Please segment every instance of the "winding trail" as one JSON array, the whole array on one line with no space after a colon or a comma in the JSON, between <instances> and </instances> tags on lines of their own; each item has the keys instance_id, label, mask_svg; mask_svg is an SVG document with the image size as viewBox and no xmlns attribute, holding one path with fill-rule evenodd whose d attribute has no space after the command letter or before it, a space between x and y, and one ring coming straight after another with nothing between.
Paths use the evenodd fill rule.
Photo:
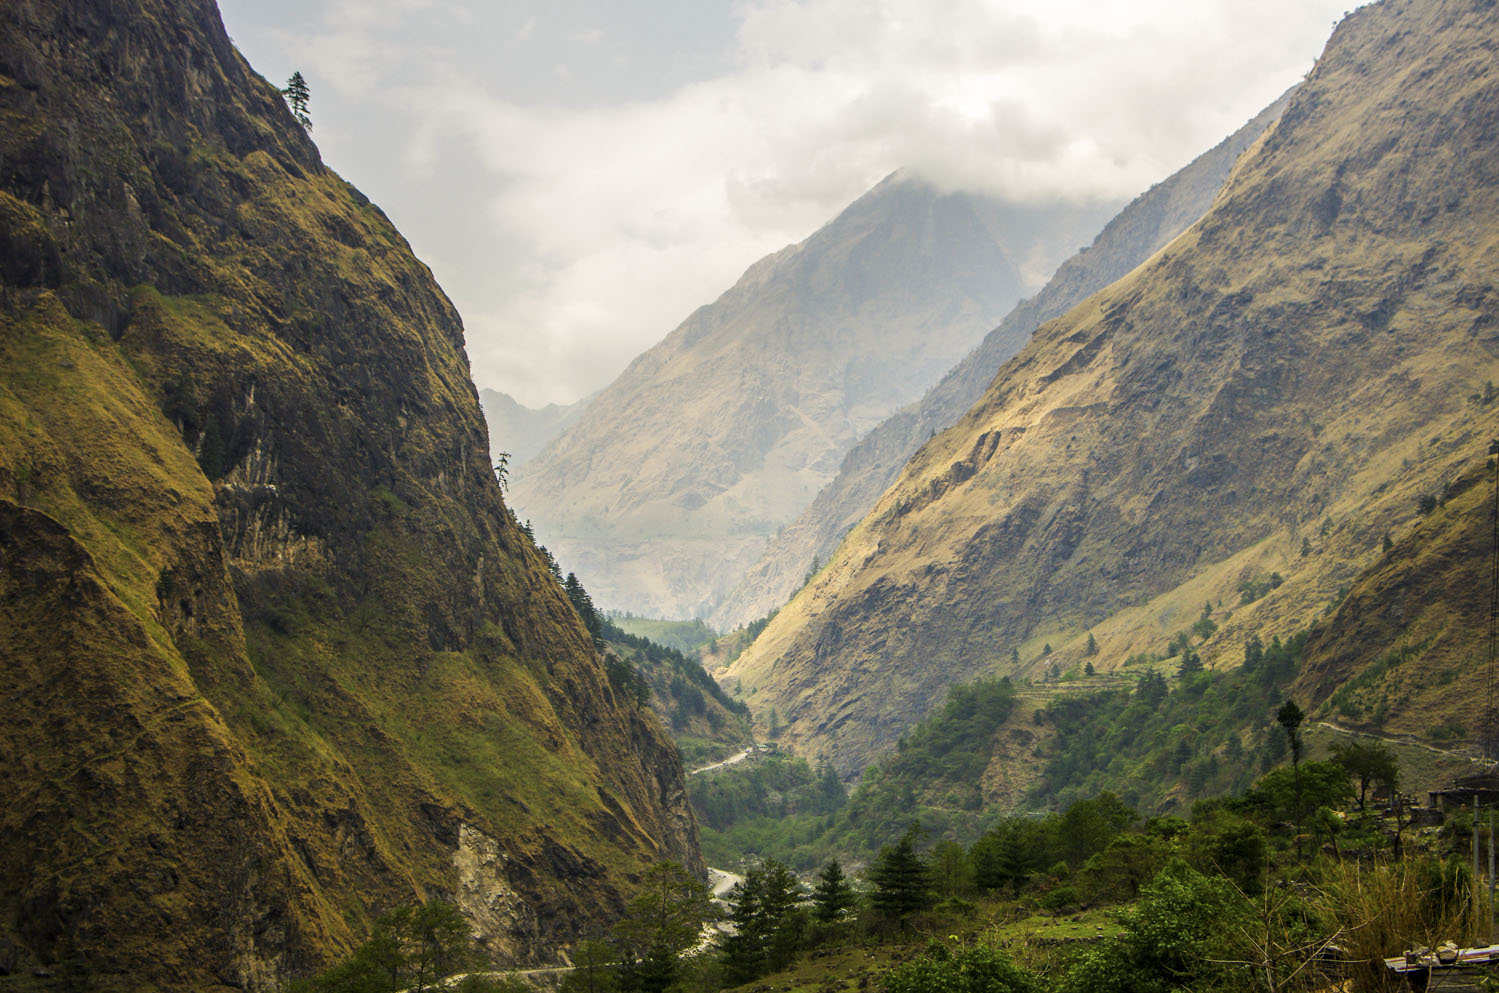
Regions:
<instances>
[{"instance_id":1,"label":"winding trail","mask_svg":"<svg viewBox=\"0 0 1499 993\"><path fill-rule=\"evenodd\" d=\"M1325 721L1318 721L1313 726L1329 729L1334 732L1354 737L1367 738L1400 745L1419 748L1436 754L1455 759L1469 761L1479 761L1479 756L1472 750L1454 751L1433 746L1408 735L1387 735L1347 728Z\"/></svg>"},{"instance_id":2,"label":"winding trail","mask_svg":"<svg viewBox=\"0 0 1499 993\"><path fill-rule=\"evenodd\" d=\"M573 971L575 966L554 966L503 971L474 972L455 975L441 981L435 988L452 988L469 976L497 980L511 978L530 980L537 980L549 977L559 978ZM742 875L709 866L709 882L715 902L724 903L729 892L745 880ZM721 928L716 922L705 925L698 944L687 952L688 956L699 954L711 948L721 932ZM742 755L720 765L744 760Z\"/></svg>"},{"instance_id":3,"label":"winding trail","mask_svg":"<svg viewBox=\"0 0 1499 993\"><path fill-rule=\"evenodd\" d=\"M722 761L688 771L690 775L696 775L743 762L753 754L755 750L752 745Z\"/></svg>"}]
</instances>

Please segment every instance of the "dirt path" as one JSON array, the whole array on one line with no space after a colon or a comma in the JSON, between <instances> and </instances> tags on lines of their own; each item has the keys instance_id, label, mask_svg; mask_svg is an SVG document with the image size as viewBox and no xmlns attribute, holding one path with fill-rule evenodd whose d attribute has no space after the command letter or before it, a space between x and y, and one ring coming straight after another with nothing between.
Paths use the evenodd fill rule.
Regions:
<instances>
[{"instance_id":1,"label":"dirt path","mask_svg":"<svg viewBox=\"0 0 1499 993\"><path fill-rule=\"evenodd\" d=\"M744 761L754 753L754 746L750 746L722 761L689 771L689 775L696 775L739 763Z\"/></svg>"},{"instance_id":2,"label":"dirt path","mask_svg":"<svg viewBox=\"0 0 1499 993\"><path fill-rule=\"evenodd\" d=\"M452 988L469 976L496 980L510 978L536 980L551 977L559 978L573 971L574 966L556 966L504 971L482 972L455 975L442 981L437 988ZM709 867L709 881L715 901L723 902L732 888L745 880L742 875L719 869ZM698 954L711 948L717 939L721 929L715 924L707 924L698 945L687 954ZM743 760L742 756L719 765Z\"/></svg>"},{"instance_id":3,"label":"dirt path","mask_svg":"<svg viewBox=\"0 0 1499 993\"><path fill-rule=\"evenodd\" d=\"M1479 756L1472 750L1456 751L1438 748L1407 735L1386 735L1346 728L1326 721L1318 721L1313 726L1324 728L1340 734L1377 740L1389 743L1418 748L1453 759L1465 761L1479 761Z\"/></svg>"}]
</instances>

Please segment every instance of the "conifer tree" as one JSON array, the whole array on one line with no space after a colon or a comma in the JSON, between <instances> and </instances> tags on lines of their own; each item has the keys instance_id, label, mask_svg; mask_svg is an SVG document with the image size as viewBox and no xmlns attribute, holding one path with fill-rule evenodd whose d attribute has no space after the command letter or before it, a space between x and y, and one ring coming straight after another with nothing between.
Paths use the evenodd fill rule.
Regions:
<instances>
[{"instance_id":1,"label":"conifer tree","mask_svg":"<svg viewBox=\"0 0 1499 993\"><path fill-rule=\"evenodd\" d=\"M930 907L934 901L929 885L927 864L916 851L916 841L919 825L913 824L895 845L882 847L874 865L869 869L869 881L873 888L870 900L875 911L888 920L898 922L903 928L906 916Z\"/></svg>"},{"instance_id":2,"label":"conifer tree","mask_svg":"<svg viewBox=\"0 0 1499 993\"><path fill-rule=\"evenodd\" d=\"M817 919L825 924L835 924L841 921L849 910L854 906L855 899L853 890L842 870L841 864L835 859L826 864L820 873L812 897Z\"/></svg>"},{"instance_id":3,"label":"conifer tree","mask_svg":"<svg viewBox=\"0 0 1499 993\"><path fill-rule=\"evenodd\" d=\"M307 131L312 130L312 123L307 111L310 98L310 90L300 71L296 71L288 80L286 86L281 92L286 100L295 120Z\"/></svg>"},{"instance_id":4,"label":"conifer tree","mask_svg":"<svg viewBox=\"0 0 1499 993\"><path fill-rule=\"evenodd\" d=\"M740 984L789 965L801 941L797 906L803 895L802 887L790 869L779 861L772 859L747 871L745 878L730 894L730 917L735 931L724 940L724 965L730 983Z\"/></svg>"}]
</instances>

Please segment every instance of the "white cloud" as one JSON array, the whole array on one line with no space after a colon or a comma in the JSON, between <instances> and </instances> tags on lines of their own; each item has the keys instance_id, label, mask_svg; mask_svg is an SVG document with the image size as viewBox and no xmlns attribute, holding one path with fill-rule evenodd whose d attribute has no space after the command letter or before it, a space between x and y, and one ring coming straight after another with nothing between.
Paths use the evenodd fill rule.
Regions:
<instances>
[{"instance_id":1,"label":"white cloud","mask_svg":"<svg viewBox=\"0 0 1499 993\"><path fill-rule=\"evenodd\" d=\"M1051 0L1045 8L1008 0L750 0L732 8L738 21L725 53L646 48L666 32L623 33L593 0L531 6L404 0L322 0L323 17L306 11L312 30L278 33L272 43L298 63L315 64L314 117L323 80L334 126L315 132L327 157L388 209L464 312L476 380L529 402L566 401L598 388L700 304L709 302L759 256L805 236L888 172L907 166L943 183L1021 198L1130 198L1235 129L1309 69L1343 4L1337 0L1184 0L1107 4L1091 0ZM643 67L712 66L691 80L636 77ZM641 4L639 16L671 18L670 0ZM544 65L560 89L540 96L535 84Z\"/></svg>"}]
</instances>

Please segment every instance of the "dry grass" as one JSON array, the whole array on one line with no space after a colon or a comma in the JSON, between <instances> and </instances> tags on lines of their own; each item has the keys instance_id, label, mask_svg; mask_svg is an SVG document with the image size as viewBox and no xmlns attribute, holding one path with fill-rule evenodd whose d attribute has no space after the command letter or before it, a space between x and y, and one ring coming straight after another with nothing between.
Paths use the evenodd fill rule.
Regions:
<instances>
[{"instance_id":1,"label":"dry grass","mask_svg":"<svg viewBox=\"0 0 1499 993\"><path fill-rule=\"evenodd\" d=\"M1422 946L1434 948L1448 939L1464 947L1488 943L1490 914L1485 895L1473 893L1467 875L1451 866L1423 859L1407 859L1400 862L1374 866L1340 863L1327 867L1313 903L1322 915L1341 926L1337 944L1345 953L1355 991L1382 991L1405 988L1383 966L1383 959Z\"/></svg>"}]
</instances>

